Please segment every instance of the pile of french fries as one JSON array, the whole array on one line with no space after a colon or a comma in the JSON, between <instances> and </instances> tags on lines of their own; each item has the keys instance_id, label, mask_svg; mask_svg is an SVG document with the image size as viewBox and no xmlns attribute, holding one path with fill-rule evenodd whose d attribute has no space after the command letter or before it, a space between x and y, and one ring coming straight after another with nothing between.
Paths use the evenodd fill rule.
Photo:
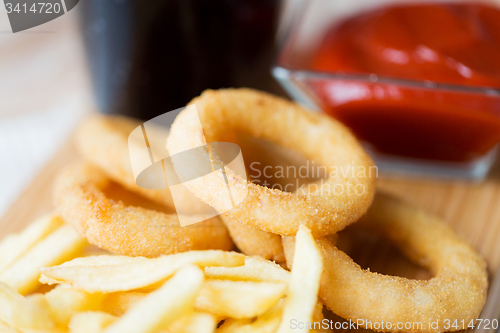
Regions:
<instances>
[{"instance_id":1,"label":"pile of french fries","mask_svg":"<svg viewBox=\"0 0 500 333\"><path fill-rule=\"evenodd\" d=\"M82 333L117 332L121 333L162 332L167 333L294 332L307 330L292 330L290 323L292 319L298 322L321 322L323 305L318 300L319 281L322 269L322 258L308 229L302 226L297 236L293 269L291 273L273 262L232 252L214 250L185 252L151 259L104 254L86 256L87 242L57 216L46 216L37 220L20 233L7 236L0 243L0 332L63 332Z\"/></svg>"}]
</instances>

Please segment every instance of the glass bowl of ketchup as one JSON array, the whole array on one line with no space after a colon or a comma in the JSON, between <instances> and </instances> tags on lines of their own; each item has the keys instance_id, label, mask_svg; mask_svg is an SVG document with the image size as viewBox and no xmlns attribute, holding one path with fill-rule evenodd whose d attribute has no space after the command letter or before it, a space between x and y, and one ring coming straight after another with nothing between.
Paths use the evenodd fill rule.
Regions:
<instances>
[{"instance_id":1,"label":"glass bowl of ketchup","mask_svg":"<svg viewBox=\"0 0 500 333\"><path fill-rule=\"evenodd\" d=\"M336 1L310 0L304 2L285 35L272 73L292 97L309 108L323 111L347 125L364 144L367 149L374 157L381 171L420 175L432 175L441 177L482 179L486 176L495 159L500 136L500 2L488 1L382 1L364 0Z\"/></svg>"}]
</instances>

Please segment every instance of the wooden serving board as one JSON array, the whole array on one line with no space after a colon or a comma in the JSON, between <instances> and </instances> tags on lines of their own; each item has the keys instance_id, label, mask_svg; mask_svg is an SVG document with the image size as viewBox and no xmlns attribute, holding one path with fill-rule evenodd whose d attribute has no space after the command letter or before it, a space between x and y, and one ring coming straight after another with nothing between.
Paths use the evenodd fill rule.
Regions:
<instances>
[{"instance_id":1,"label":"wooden serving board","mask_svg":"<svg viewBox=\"0 0 500 333\"><path fill-rule=\"evenodd\" d=\"M392 178L381 176L379 180L379 188L441 217L459 234L473 245L483 256L487 261L491 282L500 264L500 172L496 172L481 184L467 181L443 181L424 179ZM60 168L67 164L79 159L73 140L69 140L42 170L30 185L0 220L0 238L11 232L20 230L39 216L53 209L51 196L53 180ZM378 245L368 245L353 252L358 252L353 258L363 266L384 273L419 278L427 278L426 271L403 261L393 249ZM493 319L498 317L500 285L490 288L487 307L483 313L483 318Z\"/></svg>"}]
</instances>

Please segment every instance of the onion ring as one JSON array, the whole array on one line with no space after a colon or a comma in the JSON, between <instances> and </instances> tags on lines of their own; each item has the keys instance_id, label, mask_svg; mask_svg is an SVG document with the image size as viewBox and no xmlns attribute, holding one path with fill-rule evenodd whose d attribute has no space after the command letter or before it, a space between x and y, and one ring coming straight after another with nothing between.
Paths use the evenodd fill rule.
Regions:
<instances>
[{"instance_id":1,"label":"onion ring","mask_svg":"<svg viewBox=\"0 0 500 333\"><path fill-rule=\"evenodd\" d=\"M327 178L321 187L309 194L294 194L266 188L246 181L227 167L225 168L230 188L248 187L248 194L242 203L223 213L237 222L254 226L266 231L285 236L295 235L300 224L305 224L316 237L335 233L356 220L365 213L373 198L376 179L368 170L374 166L373 162L347 128L340 123L327 116L307 111L296 104L268 94L248 89L229 89L216 91L206 91L190 103L196 105L198 114L188 107L180 113L173 124L167 142L167 148L172 155L196 147L204 146L207 142L228 141L237 133L242 132L251 136L267 140L282 147L297 150L307 158L314 160L327 167L331 166L346 170L357 170L361 168L366 172L361 178L354 172L344 176ZM225 211L224 205L214 193L218 193L227 186L219 177L208 177L198 178L189 174L186 178L194 179L184 185L203 201L219 211ZM186 173L190 168L174 160L174 167L177 173ZM214 165L222 163L217 156L212 156ZM359 187L360 191L347 191L354 186ZM345 189L340 193L334 193L333 188ZM205 154L210 155L207 147ZM198 128L201 120L202 129Z\"/></svg>"},{"instance_id":2,"label":"onion ring","mask_svg":"<svg viewBox=\"0 0 500 333\"><path fill-rule=\"evenodd\" d=\"M467 323L477 318L485 302L488 283L487 278L486 263L474 250L470 245L460 238L446 225L436 217L432 216L385 195L377 195L367 214L359 222L362 227L381 233L394 242L413 260L430 270L435 276L428 280L415 280L394 276L383 275L364 270L343 252L339 250L326 239L318 239L317 243L322 253L325 266L321 282L319 295L331 311L346 319L376 322L380 324L382 320L386 323L385 328L379 330L389 332L402 331L395 328L397 323L422 323L422 328L404 328L405 332L438 332L444 330L445 321L463 320ZM294 237L285 237L283 242L289 268L293 263ZM429 327L430 322L439 321L439 327ZM391 323L393 328L389 329L387 323ZM366 324L362 327L368 328Z\"/></svg>"},{"instance_id":3,"label":"onion ring","mask_svg":"<svg viewBox=\"0 0 500 333\"><path fill-rule=\"evenodd\" d=\"M87 161L102 168L112 180L124 186L129 190L167 207L174 208L174 204L169 190L157 190L141 188L135 183L131 168L127 139L130 132L142 124L138 120L122 116L110 116L96 115L85 120L77 132L77 142L80 153ZM262 231L251 226L247 226L225 217L223 221L237 247L244 253L248 255L254 255L284 264L285 259L280 236ZM193 213L202 212L202 208L196 206L196 202L185 202Z\"/></svg>"},{"instance_id":4,"label":"onion ring","mask_svg":"<svg viewBox=\"0 0 500 333\"><path fill-rule=\"evenodd\" d=\"M122 202L116 202L108 198L102 191L109 183L109 178L96 167L89 165L73 165L63 170L56 180L54 190L54 199L58 212L65 221L73 225L78 232L87 239L90 243L113 253L134 256L156 257L165 254L169 254L191 250L201 250L212 249L231 250L233 245L227 230L218 218L212 218L190 226L180 227L176 214L167 214L163 212L147 209L141 207L127 206ZM197 220L202 220L197 216L193 216Z\"/></svg>"},{"instance_id":5,"label":"onion ring","mask_svg":"<svg viewBox=\"0 0 500 333\"><path fill-rule=\"evenodd\" d=\"M129 153L129 143L128 139L129 135L133 130L141 125L140 121L129 117L113 115L113 116L96 115L87 118L79 128L76 135L76 142L81 156L87 161L103 170L112 180L128 189L157 203L172 209L175 208L171 193L168 187L165 189L150 189L142 188L136 184L132 171ZM195 200L191 200L193 194L185 195L182 200L182 192L177 190L176 195L178 198L177 205L182 205L177 208L181 211L188 211L194 214L201 214L208 213L207 208L202 202Z\"/></svg>"},{"instance_id":6,"label":"onion ring","mask_svg":"<svg viewBox=\"0 0 500 333\"><path fill-rule=\"evenodd\" d=\"M246 255L251 256L257 256L267 260L270 260L280 264L285 263L285 257L282 244L281 236L272 233L266 232L250 225L242 224L227 217L222 214L219 216L227 228L232 239L239 250Z\"/></svg>"},{"instance_id":7,"label":"onion ring","mask_svg":"<svg viewBox=\"0 0 500 333\"><path fill-rule=\"evenodd\" d=\"M76 135L76 142L81 156L87 161L101 168L110 178L128 189L144 196L153 201L171 208L175 207L169 190L157 190L145 189L137 186L131 169L128 142L128 134L142 124L137 120L122 116L110 116L96 115L86 119L79 128Z\"/></svg>"}]
</instances>

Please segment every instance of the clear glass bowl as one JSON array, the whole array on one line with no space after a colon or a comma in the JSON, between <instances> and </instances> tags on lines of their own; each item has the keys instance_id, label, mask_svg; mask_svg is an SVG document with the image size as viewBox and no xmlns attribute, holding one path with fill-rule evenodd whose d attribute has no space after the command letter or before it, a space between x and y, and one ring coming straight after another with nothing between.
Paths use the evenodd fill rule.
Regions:
<instances>
[{"instance_id":1,"label":"clear glass bowl","mask_svg":"<svg viewBox=\"0 0 500 333\"><path fill-rule=\"evenodd\" d=\"M326 30L333 24L357 13L395 2L393 1L351 0L347 2L336 1L311 0L301 2L283 37L273 74L288 93L298 102L313 110L327 112L350 127L374 158L382 172L457 178L484 179L496 159L497 146L500 141L500 87L488 87L457 85L392 77L386 77L372 73L323 72L310 70L308 64L318 48ZM498 6L498 2L490 2Z\"/></svg>"}]
</instances>

